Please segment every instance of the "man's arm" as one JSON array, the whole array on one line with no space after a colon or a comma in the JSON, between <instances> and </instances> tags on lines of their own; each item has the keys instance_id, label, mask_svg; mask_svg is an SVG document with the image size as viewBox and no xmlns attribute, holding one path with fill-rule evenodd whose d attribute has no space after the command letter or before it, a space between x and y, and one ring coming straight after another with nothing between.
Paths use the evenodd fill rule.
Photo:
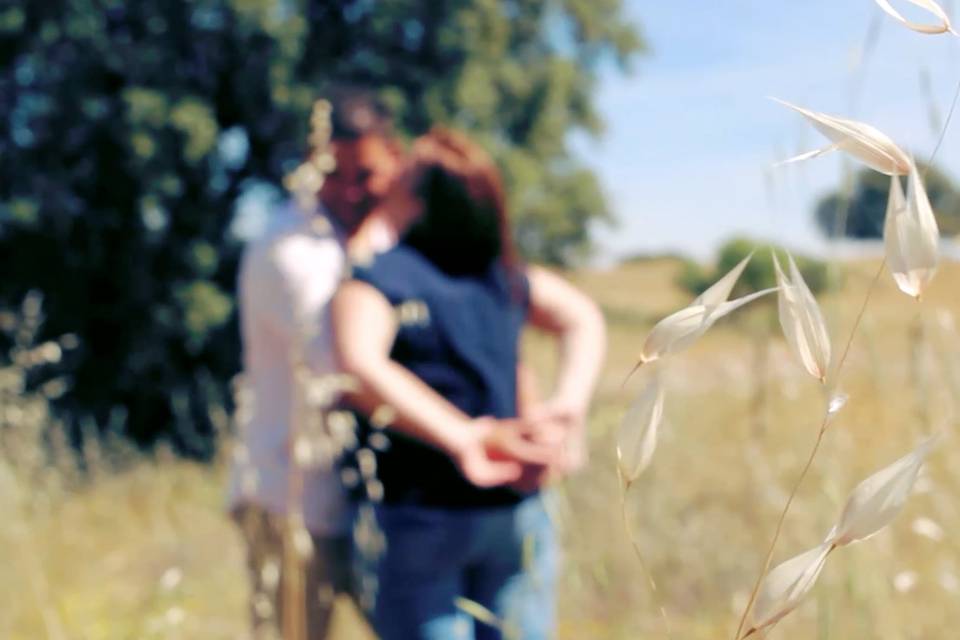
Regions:
<instances>
[{"instance_id":1,"label":"man's arm","mask_svg":"<svg viewBox=\"0 0 960 640\"><path fill-rule=\"evenodd\" d=\"M467 479L477 486L494 486L517 480L522 470L522 463L545 464L553 460L557 452L554 447L530 442L523 437L523 424L519 421L500 421L489 418L472 419L437 393L410 371L390 359L389 354L397 329L395 314L389 303L376 289L365 283L350 281L343 285L334 298L332 312L336 351L341 369L356 379L359 388L350 398L360 409L370 413L381 405L388 405L397 415L391 428L423 441L450 456Z\"/></svg>"}]
</instances>

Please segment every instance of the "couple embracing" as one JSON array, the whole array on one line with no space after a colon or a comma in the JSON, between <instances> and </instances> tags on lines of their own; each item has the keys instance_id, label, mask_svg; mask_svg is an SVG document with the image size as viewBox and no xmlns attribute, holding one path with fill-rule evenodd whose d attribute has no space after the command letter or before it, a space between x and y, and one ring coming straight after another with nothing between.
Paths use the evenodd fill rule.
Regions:
<instances>
[{"instance_id":1,"label":"couple embracing","mask_svg":"<svg viewBox=\"0 0 960 640\"><path fill-rule=\"evenodd\" d=\"M490 610L521 638L549 638L553 634L557 544L541 491L548 481L575 471L585 463L585 418L606 345L603 321L595 305L556 274L521 263L513 245L499 171L484 151L461 133L437 128L417 139L406 157L389 131L385 112L370 96L354 94L333 103L331 145L336 167L322 183L317 211L300 211L292 204L278 212L267 233L248 248L241 271L240 289L245 369L253 406L242 439L245 461L237 467L231 492L233 511L246 539L255 595L252 609L255 632L268 634L283 605L275 576L265 585L263 562L280 557L284 516L300 508L314 547L306 572L305 608L309 638L326 638L334 592L350 592L354 556L376 589L368 616L378 636L385 639L499 638L503 630L475 621L456 606L464 597ZM347 453L340 465L303 472L302 504L289 504L290 432L297 408L292 402L296 362L303 362L314 376L345 373L356 383L339 401L356 413L360 442L379 437L373 466L382 491L371 508L386 545L378 555L353 553L350 535L355 509L340 481L355 455ZM528 324L557 336L561 359L553 393L541 399L519 357L521 330ZM389 406L390 424L373 426L369 416ZM306 323L312 340L297 343ZM351 268L350 256L365 257ZM243 481L254 470L256 482Z\"/></svg>"}]
</instances>

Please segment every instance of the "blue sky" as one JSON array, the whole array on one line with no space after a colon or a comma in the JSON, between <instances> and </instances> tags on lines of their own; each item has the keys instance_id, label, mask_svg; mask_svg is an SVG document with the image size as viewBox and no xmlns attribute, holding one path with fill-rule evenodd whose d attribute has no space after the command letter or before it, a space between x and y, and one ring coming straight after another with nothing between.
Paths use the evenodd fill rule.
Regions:
<instances>
[{"instance_id":1,"label":"blue sky","mask_svg":"<svg viewBox=\"0 0 960 640\"><path fill-rule=\"evenodd\" d=\"M830 249L811 222L816 199L840 185L844 159L838 154L774 169L774 161L823 145L824 139L797 114L767 99L774 96L820 111L870 122L922 159L930 154L937 139L930 120L933 105L943 120L960 77L960 40L951 36L926 36L911 32L881 12L873 0L718 0L631 0L628 15L640 24L651 53L637 61L632 75L625 77L611 69L604 72L596 100L608 128L600 141L575 136L573 145L583 160L597 172L620 225L613 229L597 228L596 237L604 258L640 252L677 251L707 259L725 238L744 234L771 239L799 250L823 254ZM936 161L951 175L960 179L960 116L958 112ZM879 20L878 36L869 57L862 54L871 20ZM924 13L903 8L906 15L920 19ZM922 75L928 76L930 89L923 89Z\"/></svg>"}]
</instances>

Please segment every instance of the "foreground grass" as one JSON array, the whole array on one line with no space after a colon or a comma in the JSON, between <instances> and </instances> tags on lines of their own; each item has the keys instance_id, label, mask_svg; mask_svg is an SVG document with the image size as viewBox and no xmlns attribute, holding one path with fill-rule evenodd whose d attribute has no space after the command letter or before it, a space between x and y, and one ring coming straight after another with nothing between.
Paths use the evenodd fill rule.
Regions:
<instances>
[{"instance_id":1,"label":"foreground grass","mask_svg":"<svg viewBox=\"0 0 960 640\"><path fill-rule=\"evenodd\" d=\"M7 557L0 565L0 637L18 639L243 638L246 588L240 539L222 509L223 468L198 466L161 455L145 460L131 454L118 472L111 463L84 480L54 467L44 479L13 473L17 462L0 460L0 507L8 516L0 524L0 547ZM803 374L777 339L768 345L759 337L771 326L767 308L760 308L718 327L667 371L667 425L654 464L631 492L628 510L648 563L661 586L677 639L730 638L786 495L813 442L824 402L823 391ZM952 428L960 394L960 338L948 327L951 316L960 317L960 301L952 295L960 270L947 266L922 306L912 304L885 280L869 310L866 323L853 348L842 385L850 396L789 516L775 561L820 542L850 489L864 476L910 449L920 434L936 425ZM684 303L688 296L671 285L678 265L662 261L576 275L577 282L601 303L610 323L611 347L591 425L592 461L587 471L555 488L555 514L563 529L565 564L561 587L561 638L632 638L665 637L650 594L620 524L611 438L624 406L643 384L643 372L620 389L651 323ZM959 623L960 559L955 531L960 524L960 467L955 439L950 435L934 455L916 497L889 531L835 555L810 601L770 635L777 638L951 639ZM849 264L843 289L822 300L836 343L845 337L876 264ZM555 357L542 339L532 336L525 356L547 379ZM338 611L337 638L368 638L351 607Z\"/></svg>"}]
</instances>

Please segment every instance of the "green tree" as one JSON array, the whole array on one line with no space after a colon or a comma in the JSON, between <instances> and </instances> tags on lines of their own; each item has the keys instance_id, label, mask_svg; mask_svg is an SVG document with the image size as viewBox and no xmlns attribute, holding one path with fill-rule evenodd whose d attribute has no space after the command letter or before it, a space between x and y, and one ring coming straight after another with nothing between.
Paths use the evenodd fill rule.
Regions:
<instances>
[{"instance_id":1,"label":"green tree","mask_svg":"<svg viewBox=\"0 0 960 640\"><path fill-rule=\"evenodd\" d=\"M0 177L0 252L3 256L0 306L15 307L30 290L43 293L48 336L77 334L81 345L49 374L66 376L71 385L56 406L75 431L116 427L143 443L166 435L182 451L197 455L211 454L215 419L229 403L228 380L240 368L234 293L240 242L228 232L237 199L252 185L279 185L283 175L303 157L310 106L327 82L375 82L396 109L401 130L412 136L441 121L468 130L486 144L505 167L520 242L529 257L559 262L577 257L588 245L588 222L608 215L594 177L572 157L567 142L571 130L601 131L592 100L599 67L607 61L625 66L642 45L635 29L624 22L621 0L379 0L46 0L16 0L0 5Z\"/></svg>"},{"instance_id":2,"label":"green tree","mask_svg":"<svg viewBox=\"0 0 960 640\"><path fill-rule=\"evenodd\" d=\"M822 233L828 237L846 237L858 239L882 238L883 227L890 184L890 177L865 168L855 175L852 189L843 189L820 198L815 210L816 222ZM920 165L920 171L925 173L924 182L941 231L945 236L960 233L960 193L948 176L936 168ZM901 178L905 190L906 186L905 178Z\"/></svg>"},{"instance_id":3,"label":"green tree","mask_svg":"<svg viewBox=\"0 0 960 640\"><path fill-rule=\"evenodd\" d=\"M602 128L592 100L599 66L607 60L625 67L643 45L634 27L623 20L622 0L513 0L433 1L396 0L388 2L330 2L309 22L305 60L316 75L349 80L365 80L383 88L384 96L396 111L401 129L411 134L423 133L432 123L447 123L473 133L494 155L504 168L520 247L529 258L556 263L569 262L589 249L588 227L592 220L610 218L595 177L572 157L568 144L569 132L579 129L598 134Z\"/></svg>"},{"instance_id":4,"label":"green tree","mask_svg":"<svg viewBox=\"0 0 960 640\"><path fill-rule=\"evenodd\" d=\"M776 280L770 244L746 238L734 238L725 243L719 250L716 265L712 268L706 268L692 261L687 261L678 277L678 284L694 295L699 295L742 260L752 253L754 255L744 270L733 292L732 296L740 296L776 286ZM824 262L800 255L793 255L808 286L815 295L834 286L833 276ZM781 262L781 266L786 268L783 247L775 247Z\"/></svg>"}]
</instances>

